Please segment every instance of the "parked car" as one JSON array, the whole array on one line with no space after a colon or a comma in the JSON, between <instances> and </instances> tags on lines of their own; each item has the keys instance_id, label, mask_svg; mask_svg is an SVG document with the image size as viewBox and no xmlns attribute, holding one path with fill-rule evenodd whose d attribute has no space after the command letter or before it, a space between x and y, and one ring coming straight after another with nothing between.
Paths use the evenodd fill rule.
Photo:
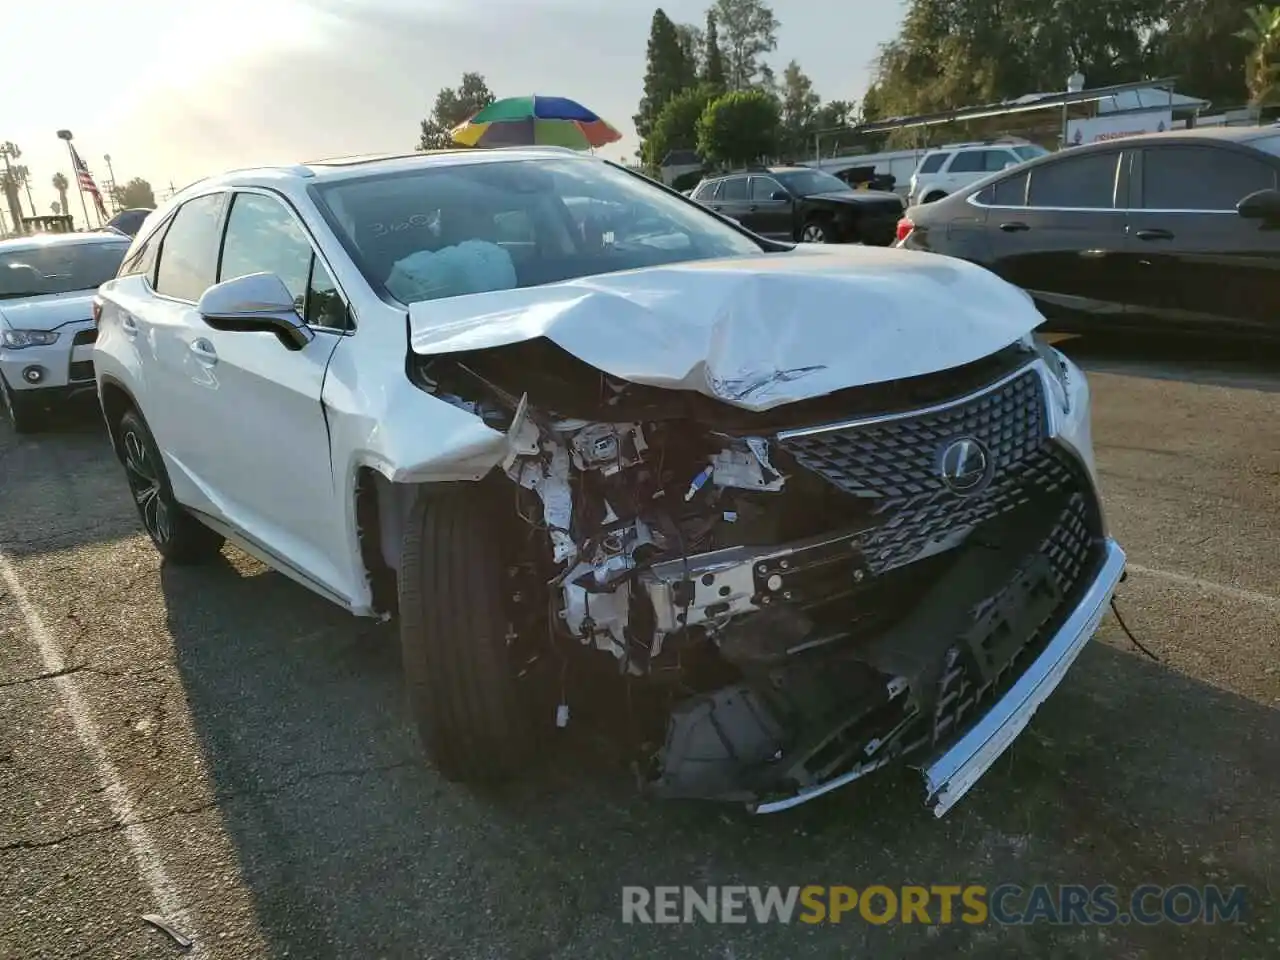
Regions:
<instances>
[{"instance_id":1,"label":"parked car","mask_svg":"<svg viewBox=\"0 0 1280 960\"><path fill-rule=\"evenodd\" d=\"M907 199L909 205L933 203L980 180L985 180L991 174L1049 154L1044 147L1022 140L993 140L950 145L930 151L923 156L910 181Z\"/></svg>"},{"instance_id":2,"label":"parked car","mask_svg":"<svg viewBox=\"0 0 1280 960\"><path fill-rule=\"evenodd\" d=\"M1125 327L1164 331L1194 331L1280 337L1280 229L1280 136L1274 127L1232 127L1154 134L1072 148L975 185L938 203L909 209L899 229L901 247L948 254L983 265L1029 292L1057 331L1083 331Z\"/></svg>"},{"instance_id":3,"label":"parked car","mask_svg":"<svg viewBox=\"0 0 1280 960\"><path fill-rule=\"evenodd\" d=\"M135 236L145 220L153 211L151 208L131 208L120 211L108 221L107 227L130 237Z\"/></svg>"},{"instance_id":4,"label":"parked car","mask_svg":"<svg viewBox=\"0 0 1280 960\"><path fill-rule=\"evenodd\" d=\"M38 431L49 407L95 388L91 352L96 333L92 312L95 288L114 276L130 243L113 235L49 233L0 242L0 404L17 433Z\"/></svg>"},{"instance_id":5,"label":"parked car","mask_svg":"<svg viewBox=\"0 0 1280 960\"><path fill-rule=\"evenodd\" d=\"M1088 386L1079 368L1032 336L1042 319L1024 293L970 263L886 249L781 244L749 233L665 188L606 161L548 147L434 154L231 173L193 185L165 204L134 242L117 278L104 285L96 358L101 407L144 527L167 563L210 560L227 539L357 616L397 617L410 699L429 757L448 778L498 782L531 764L544 735L569 721L575 678L644 685L663 708L648 775L654 794L748 803L760 813L796 805L901 759L925 769L927 802L940 817L985 772L1056 685L1096 628L1125 563L1103 524L1090 445ZM612 240L580 230L570 207L612 209Z\"/></svg>"},{"instance_id":6,"label":"parked car","mask_svg":"<svg viewBox=\"0 0 1280 960\"><path fill-rule=\"evenodd\" d=\"M897 195L882 191L858 190L831 174L807 167L768 167L706 179L696 189L693 198L711 209L735 220L759 235L790 242L829 243L861 243L886 247L893 243L895 226L905 207Z\"/></svg>"}]
</instances>

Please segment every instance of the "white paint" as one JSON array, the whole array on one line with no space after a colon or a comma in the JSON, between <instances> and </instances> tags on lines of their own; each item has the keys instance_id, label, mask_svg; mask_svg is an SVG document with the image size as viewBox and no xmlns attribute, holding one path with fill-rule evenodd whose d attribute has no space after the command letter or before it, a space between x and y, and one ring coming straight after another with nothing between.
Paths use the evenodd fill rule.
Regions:
<instances>
[{"instance_id":1,"label":"white paint","mask_svg":"<svg viewBox=\"0 0 1280 960\"><path fill-rule=\"evenodd\" d=\"M1273 611L1280 612L1280 597L1219 583L1180 573L1155 569L1129 562L1127 569L1135 573L1166 580L1188 586L1192 586L1205 591L1256 604Z\"/></svg>"},{"instance_id":2,"label":"white paint","mask_svg":"<svg viewBox=\"0 0 1280 960\"><path fill-rule=\"evenodd\" d=\"M196 944L184 956L203 956L200 940L164 867L162 858L146 824L128 822L128 818L136 809L137 801L107 754L97 727L72 675L63 674L50 679L61 697L79 738L98 776L115 820L122 825L121 833L138 867L140 876L153 898L156 911ZM55 673L66 669L66 663L56 643L22 585L12 564L4 554L0 552L0 578L14 601L37 648L45 671Z\"/></svg>"},{"instance_id":3,"label":"white paint","mask_svg":"<svg viewBox=\"0 0 1280 960\"><path fill-rule=\"evenodd\" d=\"M1172 113L1170 109L1166 109L1111 116L1105 115L1068 122L1068 145L1075 146L1100 142L1137 135L1161 132L1172 129Z\"/></svg>"}]
</instances>

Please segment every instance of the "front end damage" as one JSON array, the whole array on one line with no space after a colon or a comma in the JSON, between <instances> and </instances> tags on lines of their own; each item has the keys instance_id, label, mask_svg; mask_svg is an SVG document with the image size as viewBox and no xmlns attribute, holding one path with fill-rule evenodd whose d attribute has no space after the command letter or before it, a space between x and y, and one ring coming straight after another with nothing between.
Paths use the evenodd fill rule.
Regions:
<instances>
[{"instance_id":1,"label":"front end damage","mask_svg":"<svg viewBox=\"0 0 1280 960\"><path fill-rule=\"evenodd\" d=\"M764 412L734 409L699 395L624 382L588 366L547 341L536 340L489 350L415 359L414 378L423 389L471 411L508 435L510 449L501 469L513 487L512 521L537 531L536 608L552 643L563 642L613 660L620 675L665 685L672 699L664 743L653 758L647 786L658 796L743 802L761 813L788 808L901 760L924 770L929 807L941 817L985 771L1050 693L1093 632L1123 569L1123 552L1106 537L1087 455L1062 437L1069 383L1054 357L1022 343L945 373L843 391Z\"/></svg>"}]
</instances>

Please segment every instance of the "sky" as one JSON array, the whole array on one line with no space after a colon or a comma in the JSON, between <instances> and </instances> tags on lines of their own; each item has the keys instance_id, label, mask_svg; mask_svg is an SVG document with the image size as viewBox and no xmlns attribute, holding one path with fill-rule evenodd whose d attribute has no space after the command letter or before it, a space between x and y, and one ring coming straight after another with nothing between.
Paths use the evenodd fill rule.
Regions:
<instances>
[{"instance_id":1,"label":"sky","mask_svg":"<svg viewBox=\"0 0 1280 960\"><path fill-rule=\"evenodd\" d=\"M99 185L109 179L106 154L120 184L138 175L151 183L158 194L230 168L366 153L409 151L417 145L418 127L441 87L456 85L463 71L480 71L498 97L534 93L568 96L585 103L624 133L624 140L601 151L613 159L629 159L637 146L631 118L641 97L646 43L655 0L218 0L208 3L169 0L38 0L6 23L5 56L0 62L0 142L15 142L30 173L37 212L51 213L53 174L60 171L72 179L71 213L82 219L66 148L55 132L68 128ZM773 0L780 26L777 51L768 59L777 70L797 58L824 99L861 99L878 46L896 33L903 0ZM708 0L667 0L661 6L674 21L702 24Z\"/></svg>"}]
</instances>

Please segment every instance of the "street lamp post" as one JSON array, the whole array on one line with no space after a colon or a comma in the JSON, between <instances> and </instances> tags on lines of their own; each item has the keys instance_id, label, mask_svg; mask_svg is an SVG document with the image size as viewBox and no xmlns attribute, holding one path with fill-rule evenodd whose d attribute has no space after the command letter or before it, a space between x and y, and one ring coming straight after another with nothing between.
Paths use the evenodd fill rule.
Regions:
<instances>
[{"instance_id":1,"label":"street lamp post","mask_svg":"<svg viewBox=\"0 0 1280 960\"><path fill-rule=\"evenodd\" d=\"M68 143L68 152L72 162L73 171L76 176L77 190L80 196L84 217L85 229L90 230L91 226L83 190L80 186L80 179L71 144L73 137L71 131L63 129L56 132L58 137Z\"/></svg>"},{"instance_id":2,"label":"street lamp post","mask_svg":"<svg viewBox=\"0 0 1280 960\"><path fill-rule=\"evenodd\" d=\"M104 154L104 160L106 163L111 183L110 196L113 214L119 212L120 205L116 197L116 190L117 182L115 177L110 154Z\"/></svg>"}]
</instances>

